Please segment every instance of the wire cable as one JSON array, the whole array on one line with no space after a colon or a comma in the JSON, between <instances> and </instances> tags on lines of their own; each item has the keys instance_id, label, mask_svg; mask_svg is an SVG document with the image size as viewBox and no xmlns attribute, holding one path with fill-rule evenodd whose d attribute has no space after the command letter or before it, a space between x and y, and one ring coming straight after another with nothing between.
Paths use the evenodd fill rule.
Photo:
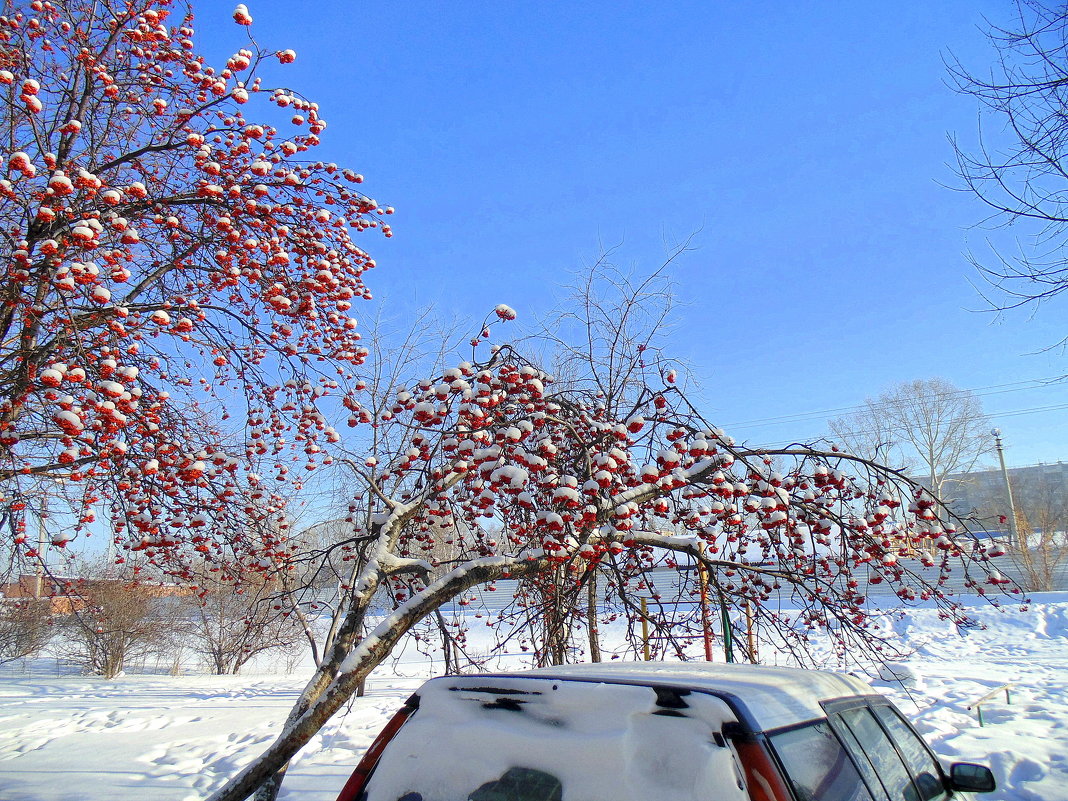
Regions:
<instances>
[{"instance_id":1,"label":"wire cable","mask_svg":"<svg viewBox=\"0 0 1068 801\"><path fill-rule=\"evenodd\" d=\"M811 420L826 419L832 415L872 409L876 411L890 404L873 402L844 407L795 413L726 424L723 428L729 431L745 428L756 428L789 423L806 422ZM992 385L975 389L962 389L944 393L937 393L936 397L950 397L969 394L980 397L1047 387L1068 380L1068 375L1058 376ZM1024 411L1005 413L987 413L987 417L1005 416L1030 412Z\"/></svg>"}]
</instances>

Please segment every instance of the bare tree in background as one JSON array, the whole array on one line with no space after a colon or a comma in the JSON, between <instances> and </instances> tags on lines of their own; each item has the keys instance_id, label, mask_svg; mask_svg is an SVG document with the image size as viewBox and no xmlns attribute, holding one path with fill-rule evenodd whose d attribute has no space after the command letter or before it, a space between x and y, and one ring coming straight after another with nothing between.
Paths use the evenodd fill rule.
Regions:
<instances>
[{"instance_id":1,"label":"bare tree in background","mask_svg":"<svg viewBox=\"0 0 1068 801\"><path fill-rule=\"evenodd\" d=\"M1068 495L1063 480L1058 481L1052 476L1046 475L1017 483L1015 491L1018 498L1017 507L1018 522L1017 529L1019 541L1011 553L1016 563L1023 571L1030 591L1051 591L1055 588L1058 576L1068 557Z\"/></svg>"},{"instance_id":2,"label":"bare tree in background","mask_svg":"<svg viewBox=\"0 0 1068 801\"><path fill-rule=\"evenodd\" d=\"M271 600L286 609L300 628L316 665L320 663L322 655L329 646L337 626L339 604L345 593L344 587L356 565L362 565L365 558L364 548L339 546L338 543L346 543L351 535L352 523L340 519L321 521L300 531L293 538L296 548L296 556L290 564L291 570L278 572L273 577L276 584Z\"/></svg>"},{"instance_id":3,"label":"bare tree in background","mask_svg":"<svg viewBox=\"0 0 1068 801\"><path fill-rule=\"evenodd\" d=\"M682 367L669 362L663 353L672 313L677 304L668 270L675 261L689 250L689 239L670 249L662 264L654 270L643 272L622 269L612 262L612 251L604 253L589 267L579 272L564 303L543 322L542 332L534 341L550 353L555 380L563 386L599 393L609 413L617 413L633 405L643 389L653 382L662 381L668 372L672 372L672 384L677 383Z\"/></svg>"},{"instance_id":4,"label":"bare tree in background","mask_svg":"<svg viewBox=\"0 0 1068 801\"><path fill-rule=\"evenodd\" d=\"M1045 302L1068 289L1068 182L1068 7L1060 3L1016 0L1012 22L1004 26L989 24L986 34L996 53L992 67L972 70L953 57L947 63L951 79L960 93L976 98L980 107L978 142L972 147L952 138L958 172L966 190L975 195L990 211L984 223L998 225L1024 224L1026 236L1016 254L996 253L992 262L973 261L997 292L986 299L998 310Z\"/></svg>"},{"instance_id":5,"label":"bare tree in background","mask_svg":"<svg viewBox=\"0 0 1068 801\"><path fill-rule=\"evenodd\" d=\"M0 664L36 655L46 646L51 638L53 631L50 609L50 599L28 598L16 598L12 599L0 599Z\"/></svg>"},{"instance_id":6,"label":"bare tree in background","mask_svg":"<svg viewBox=\"0 0 1068 801\"><path fill-rule=\"evenodd\" d=\"M902 467L918 477L939 497L948 476L972 469L980 457L991 450L990 423L978 398L969 391L960 389L940 377L900 383L883 392L876 398L867 398L859 410L849 415L830 420L828 424L833 436L842 442L848 451L885 463Z\"/></svg>"},{"instance_id":7,"label":"bare tree in background","mask_svg":"<svg viewBox=\"0 0 1068 801\"><path fill-rule=\"evenodd\" d=\"M110 679L120 675L130 660L159 653L171 643L173 631L179 620L173 598L165 597L159 586L101 570L98 575L78 581L67 594L79 606L64 621L64 644L62 655L88 672Z\"/></svg>"},{"instance_id":8,"label":"bare tree in background","mask_svg":"<svg viewBox=\"0 0 1068 801\"><path fill-rule=\"evenodd\" d=\"M348 604L361 571L366 567L372 538L353 534L368 523L349 499L359 495L359 471L369 455L396 451L409 431L374 421L389 421L396 414L397 392L426 374L442 369L447 353L458 350L462 341L457 326L438 318L433 308L425 307L406 317L389 316L381 309L364 327L364 341L369 354L367 374L360 382L361 400L347 399L345 406L349 413L348 427L353 429L338 450L340 461L354 470L338 471L333 495L346 499L345 505L335 510L339 517L309 526L292 537L293 553L284 570L273 571L272 578L278 585L273 598L293 615L302 628L317 666L333 649L348 611ZM421 556L435 563L449 564L448 557L454 550L448 545L462 534L453 520L426 524L426 532L417 535L427 547ZM324 464L334 463L334 456L326 456ZM388 596L389 587L383 589L383 597Z\"/></svg>"},{"instance_id":9,"label":"bare tree in background","mask_svg":"<svg viewBox=\"0 0 1068 801\"><path fill-rule=\"evenodd\" d=\"M203 657L216 674L237 674L244 665L255 656L271 651L295 652L300 648L303 637L299 624L290 610L274 597L276 588L262 578L241 581L236 589L233 582L202 577L200 594L181 597L180 606L188 628L186 643L193 651Z\"/></svg>"}]
</instances>

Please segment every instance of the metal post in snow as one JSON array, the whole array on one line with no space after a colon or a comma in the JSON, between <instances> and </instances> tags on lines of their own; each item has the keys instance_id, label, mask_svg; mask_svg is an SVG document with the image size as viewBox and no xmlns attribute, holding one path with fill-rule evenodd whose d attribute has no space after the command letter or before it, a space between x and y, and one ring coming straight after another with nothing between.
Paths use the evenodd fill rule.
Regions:
<instances>
[{"instance_id":1,"label":"metal post in snow","mask_svg":"<svg viewBox=\"0 0 1068 801\"><path fill-rule=\"evenodd\" d=\"M647 604L646 600L643 596L640 600L643 647L644 661L651 661L650 642L649 637Z\"/></svg>"},{"instance_id":2,"label":"metal post in snow","mask_svg":"<svg viewBox=\"0 0 1068 801\"><path fill-rule=\"evenodd\" d=\"M704 553L704 543L698 545L699 558L697 566L700 591L701 614L703 631L704 649L706 661L713 662L712 643L712 636L708 594L708 578L705 565L702 558Z\"/></svg>"},{"instance_id":3,"label":"metal post in snow","mask_svg":"<svg viewBox=\"0 0 1068 801\"><path fill-rule=\"evenodd\" d=\"M1011 697L1010 692L1013 685L1010 683L993 689L973 703L968 706L968 710L975 709L980 727L985 726L982 707L996 695L1001 692L1005 692L1006 703L1011 705Z\"/></svg>"},{"instance_id":4,"label":"metal post in snow","mask_svg":"<svg viewBox=\"0 0 1068 801\"><path fill-rule=\"evenodd\" d=\"M723 629L723 643L725 659L726 663L734 663L733 644L733 640L730 621L728 611L725 603L721 603L721 617Z\"/></svg>"},{"instance_id":5,"label":"metal post in snow","mask_svg":"<svg viewBox=\"0 0 1068 801\"><path fill-rule=\"evenodd\" d=\"M42 494L42 506L39 517L38 524L38 537L37 560L34 595L36 599L41 598L43 587L43 579L45 568L45 557L47 545L47 538L45 521L48 516L48 498L47 494Z\"/></svg>"},{"instance_id":6,"label":"metal post in snow","mask_svg":"<svg viewBox=\"0 0 1068 801\"><path fill-rule=\"evenodd\" d=\"M747 633L747 641L750 659L755 663L758 659L757 648L755 637L753 616L751 603L749 599L745 599L745 609Z\"/></svg>"}]
</instances>

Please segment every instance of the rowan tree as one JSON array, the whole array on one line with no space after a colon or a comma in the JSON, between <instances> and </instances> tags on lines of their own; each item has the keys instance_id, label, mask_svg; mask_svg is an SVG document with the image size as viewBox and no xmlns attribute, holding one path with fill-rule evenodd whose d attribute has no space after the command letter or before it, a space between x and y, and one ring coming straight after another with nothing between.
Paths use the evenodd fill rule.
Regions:
<instances>
[{"instance_id":1,"label":"rowan tree","mask_svg":"<svg viewBox=\"0 0 1068 801\"><path fill-rule=\"evenodd\" d=\"M883 644L865 602L868 586L887 583L904 603L930 600L956 621L966 616L939 587L954 567L964 570L970 587L983 594L998 589L1004 579L986 570L987 552L939 517L939 503L929 491L900 472L826 446L799 444L771 450L740 445L697 413L668 363L646 353L640 338L621 363L636 365L632 380L613 384L620 394L607 398L602 384L575 369L562 387L516 345L489 346L490 324L472 340L472 355L448 368L401 387L375 417L378 449L347 463L360 484L349 510L351 534L331 548L359 565L345 589L343 615L332 642L277 739L260 757L211 797L216 801L234 801L256 791L264 799L276 793L288 760L348 698L405 634L447 602L470 603L473 589L513 577L521 588L543 581L539 598L557 588L566 596L600 569L638 592L653 566L701 562L707 569L714 602L728 609L749 608L780 645L806 664L805 639L813 629L825 630L842 654ZM395 599L395 610L370 626L367 615L385 590ZM454 550L445 566L429 561L442 539ZM677 639L698 637L699 621L691 615ZM635 620L631 591L619 593L624 614ZM910 562L917 542L933 542L933 550ZM513 319L516 312L502 304L494 314L501 322ZM566 636L547 644L559 659ZM795 612L783 611L771 600L786 597Z\"/></svg>"},{"instance_id":2,"label":"rowan tree","mask_svg":"<svg viewBox=\"0 0 1068 801\"><path fill-rule=\"evenodd\" d=\"M52 544L62 546L93 522L95 502L109 503L119 546L140 550L182 575L181 555L195 549L217 560L238 560L265 568L285 549L284 532L273 542L245 542L237 527L216 527L234 505L240 513L277 517L284 529L281 498L266 487L323 462L325 447L339 438L321 409L332 398L344 397L354 370L368 355L349 313L354 300L370 296L362 276L375 262L354 242L354 233L373 227L390 236L385 209L360 191L361 175L313 157L326 125L317 104L289 88L268 88L267 80L295 58L293 51L265 48L246 32L225 64L209 65L195 49L192 11L170 0L72 0L8 2L0 19L0 123L4 177L0 181L0 240L5 272L0 293L0 488L8 511L17 513L36 483L56 476L81 489L74 527L56 534ZM247 31L252 16L242 5L234 11L235 33ZM36 554L22 529L15 536L31 559Z\"/></svg>"}]
</instances>

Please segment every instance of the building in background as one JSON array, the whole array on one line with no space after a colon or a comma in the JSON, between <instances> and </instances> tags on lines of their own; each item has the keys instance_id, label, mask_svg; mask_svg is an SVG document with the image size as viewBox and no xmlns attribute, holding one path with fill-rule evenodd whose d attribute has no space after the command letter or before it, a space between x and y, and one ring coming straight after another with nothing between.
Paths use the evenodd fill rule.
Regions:
<instances>
[{"instance_id":1,"label":"building in background","mask_svg":"<svg viewBox=\"0 0 1068 801\"><path fill-rule=\"evenodd\" d=\"M1016 507L1018 524L1024 523L1033 530L1068 531L1068 462L1011 468L1007 470ZM998 468L952 475L948 478L943 489L943 496L952 511L963 518L976 521L980 530L1006 531L1008 527L1009 503L1003 475Z\"/></svg>"}]
</instances>

